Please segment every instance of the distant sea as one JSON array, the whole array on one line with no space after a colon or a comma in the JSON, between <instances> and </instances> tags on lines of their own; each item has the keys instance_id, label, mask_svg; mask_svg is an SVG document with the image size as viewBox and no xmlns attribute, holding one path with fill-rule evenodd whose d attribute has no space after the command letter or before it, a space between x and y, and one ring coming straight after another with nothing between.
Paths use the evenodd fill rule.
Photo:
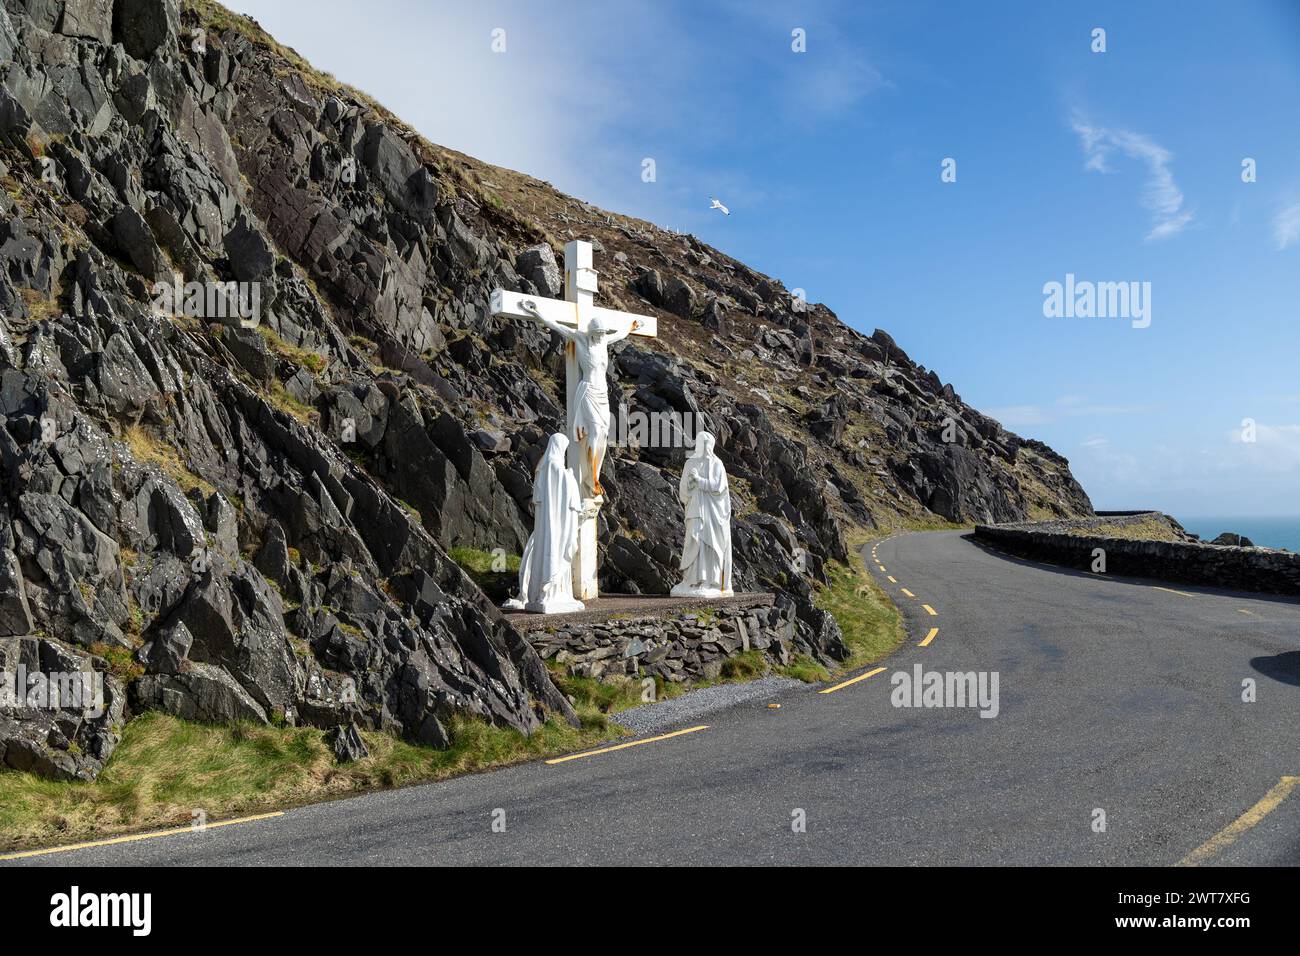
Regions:
<instances>
[{"instance_id":1,"label":"distant sea","mask_svg":"<svg viewBox=\"0 0 1300 956\"><path fill-rule=\"evenodd\" d=\"M1257 546L1273 548L1285 548L1300 553L1300 516L1273 517L1187 517L1176 514L1174 516L1187 531L1197 534L1205 541L1211 541L1221 533L1230 532L1243 535L1251 540Z\"/></svg>"}]
</instances>

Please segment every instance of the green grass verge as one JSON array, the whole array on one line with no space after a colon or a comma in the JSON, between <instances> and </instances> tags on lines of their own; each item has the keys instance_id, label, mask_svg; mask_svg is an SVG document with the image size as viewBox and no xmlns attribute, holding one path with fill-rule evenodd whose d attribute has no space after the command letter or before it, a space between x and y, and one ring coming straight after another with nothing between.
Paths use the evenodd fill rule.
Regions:
<instances>
[{"instance_id":1,"label":"green grass verge","mask_svg":"<svg viewBox=\"0 0 1300 956\"><path fill-rule=\"evenodd\" d=\"M817 606L831 613L839 625L850 651L849 657L841 663L841 671L850 671L881 660L901 644L905 636L901 615L888 597L871 576L863 563L859 548L855 547L850 556L850 564L831 562L826 566L829 584L819 587L815 599Z\"/></svg>"},{"instance_id":2,"label":"green grass verge","mask_svg":"<svg viewBox=\"0 0 1300 956\"><path fill-rule=\"evenodd\" d=\"M922 517L901 517L891 522L886 519L885 523L888 533L923 531L974 530L975 522L955 523L936 515L930 514Z\"/></svg>"},{"instance_id":3,"label":"green grass verge","mask_svg":"<svg viewBox=\"0 0 1300 956\"><path fill-rule=\"evenodd\" d=\"M321 729L246 725L212 726L189 722L158 713L146 713L125 725L122 741L97 780L91 783L53 781L17 771L0 771L0 849L9 850L87 840L130 831L190 824L192 811L202 809L211 820L308 803L359 792L445 778L584 749L627 732L609 723L598 708L582 707L580 728L552 718L530 737L471 718L455 717L447 728L454 742L447 751L417 746L380 733L363 733L371 755L348 765L336 763Z\"/></svg>"},{"instance_id":4,"label":"green grass verge","mask_svg":"<svg viewBox=\"0 0 1300 956\"><path fill-rule=\"evenodd\" d=\"M577 728L552 718L530 737L471 718L454 717L448 727L453 743L447 751L416 746L382 733L363 733L371 755L351 764L336 764L322 730L249 725L213 726L189 722L158 713L147 713L126 724L122 741L98 779L91 783L52 781L17 771L0 771L0 849L9 850L93 839L136 830L188 825L193 811L200 808L213 820L500 767L584 749L629 733L608 719L611 714L646 703L641 679L627 678L605 682L566 674L561 665L550 665L557 686L570 698L581 721ZM881 659L901 643L903 631L899 615L856 557L852 565L829 564L830 583L818 590L817 603L836 617L850 650L844 671ZM656 678L654 700L662 701L713 684L750 680L775 672L813 683L831 677L826 668L799 655L787 667L771 667L761 651L753 650L725 659L718 679L679 685ZM458 549L457 560L468 568L491 567L491 555Z\"/></svg>"},{"instance_id":5,"label":"green grass verge","mask_svg":"<svg viewBox=\"0 0 1300 956\"><path fill-rule=\"evenodd\" d=\"M654 676L655 688L653 701L647 701L643 695L642 678L628 677L614 677L604 680L572 675L560 664L549 661L547 664L555 684L570 700L582 720L591 720L648 703L671 699L702 685L670 683Z\"/></svg>"}]
</instances>

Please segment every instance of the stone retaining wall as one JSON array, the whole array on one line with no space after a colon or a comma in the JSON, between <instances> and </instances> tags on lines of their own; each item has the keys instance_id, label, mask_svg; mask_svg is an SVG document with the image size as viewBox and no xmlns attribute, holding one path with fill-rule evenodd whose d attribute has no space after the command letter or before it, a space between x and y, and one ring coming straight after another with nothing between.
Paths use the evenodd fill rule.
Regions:
<instances>
[{"instance_id":1,"label":"stone retaining wall","mask_svg":"<svg viewBox=\"0 0 1300 956\"><path fill-rule=\"evenodd\" d=\"M564 664L572 674L600 679L617 676L656 676L673 683L718 678L725 660L749 650L761 650L772 664L789 665L798 645L795 604L768 594L764 602L740 606L699 607L666 616L627 615L597 622L575 622L527 631L525 637L543 658Z\"/></svg>"},{"instance_id":2,"label":"stone retaining wall","mask_svg":"<svg viewBox=\"0 0 1300 956\"><path fill-rule=\"evenodd\" d=\"M1089 519L1073 519L1044 522L975 526L974 538L1016 555L1046 561L1091 572L1094 548L1104 549L1107 573L1222 588L1300 596L1300 554L1263 548L1245 548L1198 543L1132 540L1060 532L1063 527L1087 526ZM1095 524L1138 522L1158 513L1146 512L1126 518L1106 517Z\"/></svg>"}]
</instances>

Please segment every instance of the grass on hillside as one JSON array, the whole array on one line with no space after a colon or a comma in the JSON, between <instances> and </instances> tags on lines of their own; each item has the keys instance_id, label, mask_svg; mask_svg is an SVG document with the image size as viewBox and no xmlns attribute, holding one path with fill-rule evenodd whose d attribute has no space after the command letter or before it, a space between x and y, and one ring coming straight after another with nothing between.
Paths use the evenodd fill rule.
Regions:
<instances>
[{"instance_id":1,"label":"grass on hillside","mask_svg":"<svg viewBox=\"0 0 1300 956\"><path fill-rule=\"evenodd\" d=\"M1148 518L1136 523L1119 524L1080 525L1065 528L1063 533L1074 535L1114 538L1128 540L1143 540L1176 542L1183 540L1168 522L1157 518Z\"/></svg>"},{"instance_id":2,"label":"grass on hillside","mask_svg":"<svg viewBox=\"0 0 1300 956\"><path fill-rule=\"evenodd\" d=\"M519 555L509 554L504 554L505 569L497 570L493 566L500 556L477 549L465 547L454 547L449 552L450 556L464 569L471 575L495 573L517 573L521 559Z\"/></svg>"},{"instance_id":3,"label":"grass on hillside","mask_svg":"<svg viewBox=\"0 0 1300 956\"><path fill-rule=\"evenodd\" d=\"M470 577L489 599L499 605L508 598L518 579L518 572L521 559L519 555L508 554L498 555L468 547L453 547L448 554ZM504 570L496 570L500 565L504 556Z\"/></svg>"},{"instance_id":4,"label":"grass on hillside","mask_svg":"<svg viewBox=\"0 0 1300 956\"><path fill-rule=\"evenodd\" d=\"M140 425L134 425L125 430L123 438L135 460L140 464L156 466L175 481L183 491L187 492L198 489L204 496L210 495L216 490L213 485L190 471L180 455L173 446L157 438Z\"/></svg>"},{"instance_id":5,"label":"grass on hillside","mask_svg":"<svg viewBox=\"0 0 1300 956\"><path fill-rule=\"evenodd\" d=\"M37 290L21 286L18 291L25 305L29 321L35 323L44 321L60 313L60 308L55 296L42 293Z\"/></svg>"},{"instance_id":6,"label":"grass on hillside","mask_svg":"<svg viewBox=\"0 0 1300 956\"><path fill-rule=\"evenodd\" d=\"M609 723L596 706L583 705L580 729L552 718L530 737L471 718L455 717L447 727L454 741L448 751L416 746L385 734L362 732L371 755L351 764L336 764L321 729L248 725L212 726L189 722L156 712L146 713L126 724L122 741L98 779L91 783L53 781L18 771L0 770L0 850L81 841L127 831L189 825L193 810L202 809L210 821L370 790L430 781L583 749L627 732Z\"/></svg>"},{"instance_id":7,"label":"grass on hillside","mask_svg":"<svg viewBox=\"0 0 1300 956\"><path fill-rule=\"evenodd\" d=\"M297 366L305 367L314 374L318 374L326 367L326 359L318 353L290 344L284 340L273 330L268 326L263 324L258 326L258 330L272 352L281 358Z\"/></svg>"},{"instance_id":8,"label":"grass on hillside","mask_svg":"<svg viewBox=\"0 0 1300 956\"><path fill-rule=\"evenodd\" d=\"M307 425L313 424L312 417L315 412L313 407L305 403L289 392L285 385L277 379L273 378L270 383L269 390L263 393L264 397L274 406L285 412L302 424Z\"/></svg>"}]
</instances>

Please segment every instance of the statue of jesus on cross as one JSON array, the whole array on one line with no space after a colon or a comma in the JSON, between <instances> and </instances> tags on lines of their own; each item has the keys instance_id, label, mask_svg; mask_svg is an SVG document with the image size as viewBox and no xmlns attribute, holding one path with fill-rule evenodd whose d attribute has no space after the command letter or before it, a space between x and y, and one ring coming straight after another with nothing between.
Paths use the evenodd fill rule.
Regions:
<instances>
[{"instance_id":1,"label":"statue of jesus on cross","mask_svg":"<svg viewBox=\"0 0 1300 956\"><path fill-rule=\"evenodd\" d=\"M521 304L547 327L569 342L568 348L575 351L580 373L580 380L575 391L571 416L572 440L584 446L577 478L584 497L603 500L603 489L598 479L607 449L610 426L610 410L607 387L608 347L635 332L642 326L636 318L624 329L609 329L599 317L592 318L585 333L562 325L540 312L533 300L526 300Z\"/></svg>"},{"instance_id":2,"label":"statue of jesus on cross","mask_svg":"<svg viewBox=\"0 0 1300 956\"><path fill-rule=\"evenodd\" d=\"M608 446L610 407L606 381L609 361L608 346L630 335L656 337L656 318L607 309L593 305L598 275L592 267L592 247L589 242L571 241L565 247L565 301L561 301L497 289L492 293L490 307L493 315L535 319L565 339L567 391L567 433L570 438L569 463L574 472L583 502L577 555L574 561L574 596L581 601L597 598L596 518L603 501L600 473Z\"/></svg>"}]
</instances>

